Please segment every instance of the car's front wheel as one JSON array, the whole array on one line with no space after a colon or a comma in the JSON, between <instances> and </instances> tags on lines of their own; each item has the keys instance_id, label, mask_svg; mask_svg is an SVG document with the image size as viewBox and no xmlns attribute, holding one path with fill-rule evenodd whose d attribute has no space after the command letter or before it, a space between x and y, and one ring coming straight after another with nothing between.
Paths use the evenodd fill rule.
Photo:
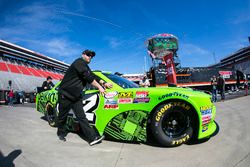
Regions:
<instances>
[{"instance_id":1,"label":"car's front wheel","mask_svg":"<svg viewBox=\"0 0 250 167\"><path fill-rule=\"evenodd\" d=\"M56 127L56 125L58 113L57 110L58 112L57 107L59 105L56 105L56 107L53 107L53 105L49 103L46 105L46 111L45 115L48 122L50 126L55 127Z\"/></svg>"},{"instance_id":2,"label":"car's front wheel","mask_svg":"<svg viewBox=\"0 0 250 167\"><path fill-rule=\"evenodd\" d=\"M184 102L177 101L175 102L171 102L164 104L163 104L158 107L153 115L151 123L151 129L154 136L159 143L164 146L178 146L184 143L185 143L192 138L193 133L192 120L192 109L190 105Z\"/></svg>"}]
</instances>

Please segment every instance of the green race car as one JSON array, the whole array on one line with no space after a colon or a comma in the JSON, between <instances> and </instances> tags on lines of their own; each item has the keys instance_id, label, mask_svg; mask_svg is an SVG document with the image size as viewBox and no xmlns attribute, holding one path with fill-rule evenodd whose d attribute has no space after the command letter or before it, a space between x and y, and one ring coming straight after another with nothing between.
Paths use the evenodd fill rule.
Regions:
<instances>
[{"instance_id":1,"label":"green race car","mask_svg":"<svg viewBox=\"0 0 250 167\"><path fill-rule=\"evenodd\" d=\"M90 85L86 85L86 90L82 100L83 100L85 114L90 123L96 128L100 135L104 134L115 139L126 141L131 141L146 142L151 134L156 140L160 144L164 146L177 146L187 142L191 139L200 139L210 137L215 131L217 126L214 120L216 112L216 108L211 101L211 96L205 93L185 88L167 87L141 88L136 84L116 75L109 73L104 73L99 71L95 71L94 74L98 76L103 80L113 84L113 89L107 89L107 94L104 96L100 95L98 91ZM46 117L50 126L56 126L56 122L58 113L58 89L60 86L60 82L51 90L39 93L36 95L36 107L37 111L42 112ZM70 131L79 131L79 124L72 110L68 114L66 126Z\"/></svg>"}]
</instances>

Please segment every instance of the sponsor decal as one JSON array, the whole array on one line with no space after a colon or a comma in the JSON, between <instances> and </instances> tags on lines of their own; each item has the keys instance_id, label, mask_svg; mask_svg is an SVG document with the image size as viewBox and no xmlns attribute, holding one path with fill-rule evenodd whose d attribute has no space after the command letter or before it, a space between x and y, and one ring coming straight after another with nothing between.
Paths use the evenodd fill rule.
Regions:
<instances>
[{"instance_id":1,"label":"sponsor decal","mask_svg":"<svg viewBox=\"0 0 250 167\"><path fill-rule=\"evenodd\" d=\"M148 96L149 94L149 92L147 91L137 91L136 94L136 98L144 98Z\"/></svg>"},{"instance_id":2,"label":"sponsor decal","mask_svg":"<svg viewBox=\"0 0 250 167\"><path fill-rule=\"evenodd\" d=\"M157 114L155 118L156 122L159 122L161 118L168 109L174 106L178 106L181 107L186 110L190 110L190 106L182 102L173 102L168 104L167 104L158 111L157 110Z\"/></svg>"},{"instance_id":3,"label":"sponsor decal","mask_svg":"<svg viewBox=\"0 0 250 167\"><path fill-rule=\"evenodd\" d=\"M185 137L178 140L176 140L172 141L172 145L178 145L183 143L187 141L190 137L191 136L187 135Z\"/></svg>"},{"instance_id":4,"label":"sponsor decal","mask_svg":"<svg viewBox=\"0 0 250 167\"><path fill-rule=\"evenodd\" d=\"M133 102L134 103L148 103L150 100L150 98L135 98Z\"/></svg>"},{"instance_id":5,"label":"sponsor decal","mask_svg":"<svg viewBox=\"0 0 250 167\"><path fill-rule=\"evenodd\" d=\"M204 125L202 128L202 132L204 132L208 130L208 125Z\"/></svg>"},{"instance_id":6,"label":"sponsor decal","mask_svg":"<svg viewBox=\"0 0 250 167\"><path fill-rule=\"evenodd\" d=\"M114 91L116 92L108 92L103 96L107 99L110 99L115 97L118 93L119 92Z\"/></svg>"},{"instance_id":7,"label":"sponsor decal","mask_svg":"<svg viewBox=\"0 0 250 167\"><path fill-rule=\"evenodd\" d=\"M229 77L233 74L232 71L219 71L219 74L223 76L223 78L231 78Z\"/></svg>"},{"instance_id":8,"label":"sponsor decal","mask_svg":"<svg viewBox=\"0 0 250 167\"><path fill-rule=\"evenodd\" d=\"M133 101L133 99L131 98L120 98L119 100L118 98L118 103L125 104L132 103Z\"/></svg>"},{"instance_id":9,"label":"sponsor decal","mask_svg":"<svg viewBox=\"0 0 250 167\"><path fill-rule=\"evenodd\" d=\"M118 94L118 98L133 98L133 92L119 92Z\"/></svg>"},{"instance_id":10,"label":"sponsor decal","mask_svg":"<svg viewBox=\"0 0 250 167\"><path fill-rule=\"evenodd\" d=\"M203 106L199 109L202 111L205 110L209 110L213 108L210 106Z\"/></svg>"},{"instance_id":11,"label":"sponsor decal","mask_svg":"<svg viewBox=\"0 0 250 167\"><path fill-rule=\"evenodd\" d=\"M181 93L175 92L172 93L169 93L161 96L161 97L158 98L159 101L160 99L160 101L166 98L175 96L176 97L181 97L187 99L190 97Z\"/></svg>"},{"instance_id":12,"label":"sponsor decal","mask_svg":"<svg viewBox=\"0 0 250 167\"><path fill-rule=\"evenodd\" d=\"M119 108L117 100L111 99L105 99L104 109L118 109Z\"/></svg>"},{"instance_id":13,"label":"sponsor decal","mask_svg":"<svg viewBox=\"0 0 250 167\"><path fill-rule=\"evenodd\" d=\"M117 100L111 99L105 99L105 104L117 104Z\"/></svg>"},{"instance_id":14,"label":"sponsor decal","mask_svg":"<svg viewBox=\"0 0 250 167\"><path fill-rule=\"evenodd\" d=\"M202 126L203 126L210 123L212 116L212 108L209 106L203 106L203 108L202 106L200 110L202 117Z\"/></svg>"},{"instance_id":15,"label":"sponsor decal","mask_svg":"<svg viewBox=\"0 0 250 167\"><path fill-rule=\"evenodd\" d=\"M105 104L104 107L104 109L119 109L119 106L116 104Z\"/></svg>"}]
</instances>

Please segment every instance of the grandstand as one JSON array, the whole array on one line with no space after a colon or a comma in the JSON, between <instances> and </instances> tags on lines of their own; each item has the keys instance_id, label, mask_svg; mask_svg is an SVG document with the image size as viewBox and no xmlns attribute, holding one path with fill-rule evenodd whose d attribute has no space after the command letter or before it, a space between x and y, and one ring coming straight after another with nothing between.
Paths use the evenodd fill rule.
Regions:
<instances>
[{"instance_id":1,"label":"grandstand","mask_svg":"<svg viewBox=\"0 0 250 167\"><path fill-rule=\"evenodd\" d=\"M15 91L24 91L27 93L34 93L37 87L41 86L42 82L46 80L47 76L51 76L53 78L53 82L55 83L62 79L65 72L70 65L65 63L43 55L22 47L16 45L0 39L0 97L0 101L4 101L5 92L11 89Z\"/></svg>"},{"instance_id":2,"label":"grandstand","mask_svg":"<svg viewBox=\"0 0 250 167\"><path fill-rule=\"evenodd\" d=\"M146 74L121 74L122 77L127 79L138 84L139 84L139 83L143 78L145 75Z\"/></svg>"},{"instance_id":3,"label":"grandstand","mask_svg":"<svg viewBox=\"0 0 250 167\"><path fill-rule=\"evenodd\" d=\"M223 67L232 68L246 75L250 75L250 46L248 46L243 48L242 48L234 53L224 58L220 61L221 62L212 66L214 67Z\"/></svg>"}]
</instances>

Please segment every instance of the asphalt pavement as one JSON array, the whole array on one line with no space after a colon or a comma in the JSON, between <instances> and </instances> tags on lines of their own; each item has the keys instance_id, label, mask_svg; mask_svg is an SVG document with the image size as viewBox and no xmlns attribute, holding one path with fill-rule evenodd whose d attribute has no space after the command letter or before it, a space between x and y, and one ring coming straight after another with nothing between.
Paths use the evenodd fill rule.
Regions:
<instances>
[{"instance_id":1,"label":"asphalt pavement","mask_svg":"<svg viewBox=\"0 0 250 167\"><path fill-rule=\"evenodd\" d=\"M217 111L216 121L218 125L218 133L208 140L191 145L185 144L178 147L171 148L167 148L146 144L124 143L104 140L101 144L90 147L87 142L82 139L79 135L72 133L68 134L66 142L59 141L56 135L56 128L51 128L43 118L41 113L35 111L34 105L26 104L24 106L18 105L14 107L0 106L0 167L15 165L18 167L60 167L75 167L73 166L89 167L156 167L166 166L173 167L200 167L198 166L207 167L219 167L223 166L228 167L247 167L250 163L250 96L242 96L238 98L216 103Z\"/></svg>"}]
</instances>

